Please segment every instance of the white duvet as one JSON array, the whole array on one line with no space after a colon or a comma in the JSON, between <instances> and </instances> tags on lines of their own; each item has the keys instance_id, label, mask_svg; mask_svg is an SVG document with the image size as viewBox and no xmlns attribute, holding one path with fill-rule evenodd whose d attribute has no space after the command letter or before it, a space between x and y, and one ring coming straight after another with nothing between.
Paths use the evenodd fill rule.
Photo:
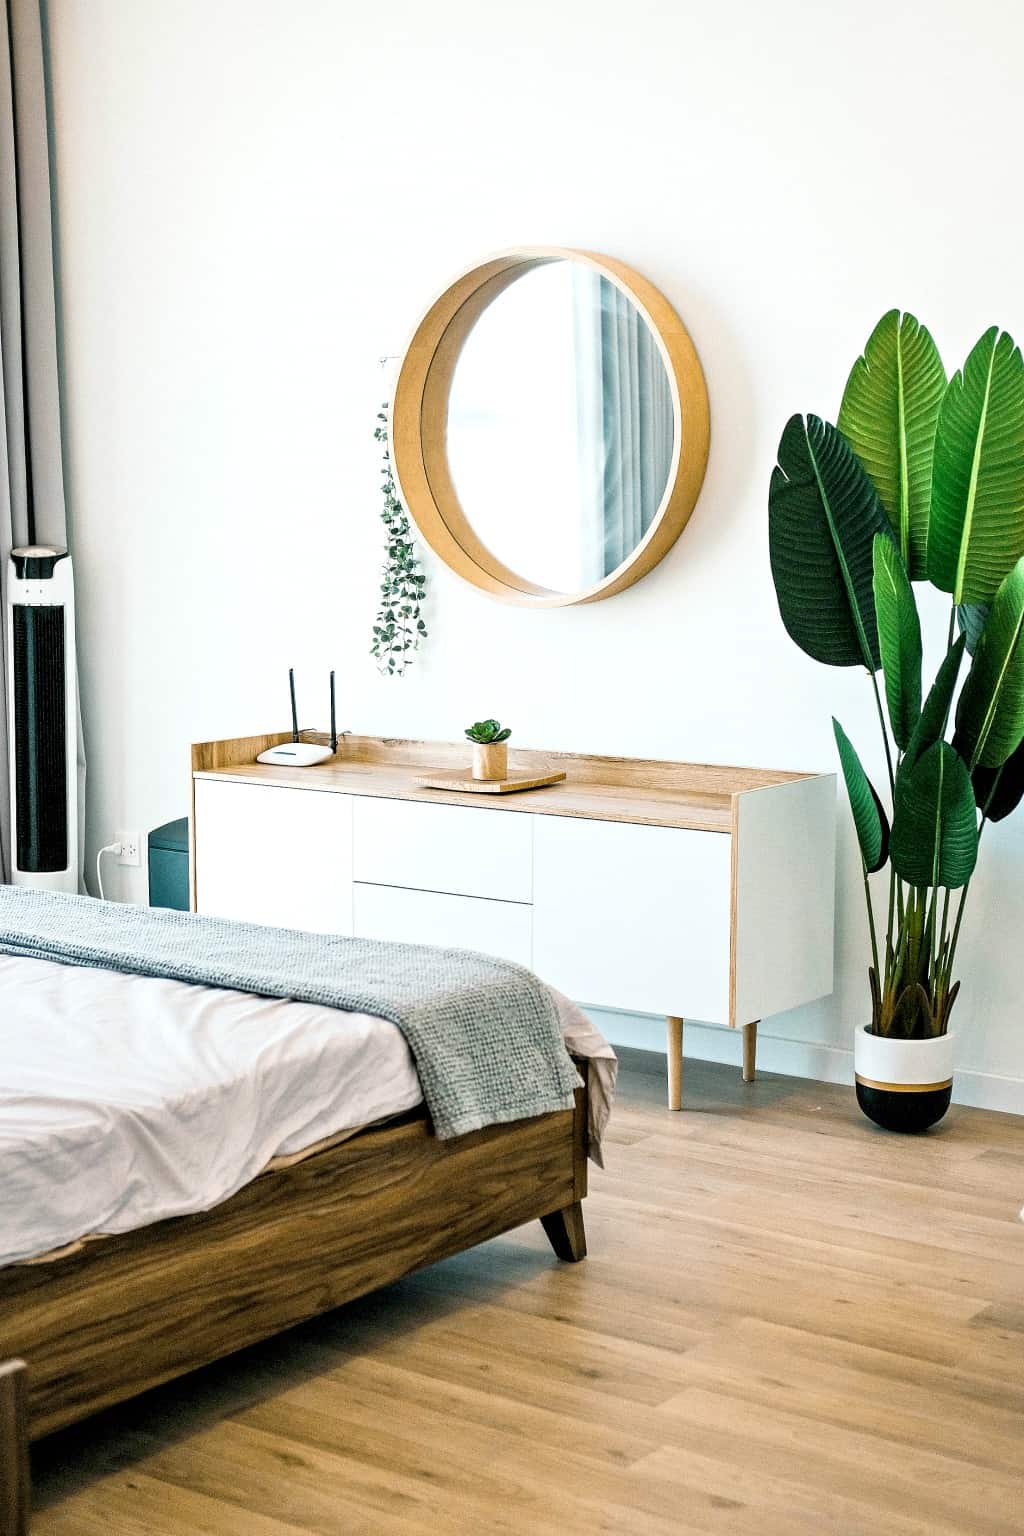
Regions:
<instances>
[{"instance_id":1,"label":"white duvet","mask_svg":"<svg viewBox=\"0 0 1024 1536\"><path fill-rule=\"evenodd\" d=\"M410 1110L423 1099L413 1061L398 1027L377 1017L228 991L0 955L0 1265L37 1257L91 1234L124 1232L165 1218L208 1209L232 1195L276 1158L300 1152L322 1140ZM577 1054L598 1058L602 1069L593 1102L592 1127L596 1142L610 1106L615 1064L612 1050L577 1009L560 998L566 1040Z\"/></svg>"}]
</instances>

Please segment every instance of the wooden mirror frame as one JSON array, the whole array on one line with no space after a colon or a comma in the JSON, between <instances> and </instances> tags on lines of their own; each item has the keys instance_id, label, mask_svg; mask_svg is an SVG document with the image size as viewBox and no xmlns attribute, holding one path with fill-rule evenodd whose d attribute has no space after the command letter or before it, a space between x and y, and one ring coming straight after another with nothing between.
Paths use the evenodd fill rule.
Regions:
<instances>
[{"instance_id":1,"label":"wooden mirror frame","mask_svg":"<svg viewBox=\"0 0 1024 1536\"><path fill-rule=\"evenodd\" d=\"M598 601L626 589L655 567L673 545L691 515L703 482L708 456L710 428L708 395L700 361L685 326L661 292L626 264L591 252L557 247L523 247L504 252L463 274L434 302L419 325L403 358L391 406L390 431L393 469L401 498L427 544L452 570L478 588L504 601L534 607L558 607ZM670 384L674 430L673 454L667 485L650 527L629 558L601 581L578 593L561 593L536 585L504 565L478 538L457 497L447 462L447 404L456 363L470 330L484 309L512 282L532 268L563 259L586 263L624 292L643 317L657 343Z\"/></svg>"}]
</instances>

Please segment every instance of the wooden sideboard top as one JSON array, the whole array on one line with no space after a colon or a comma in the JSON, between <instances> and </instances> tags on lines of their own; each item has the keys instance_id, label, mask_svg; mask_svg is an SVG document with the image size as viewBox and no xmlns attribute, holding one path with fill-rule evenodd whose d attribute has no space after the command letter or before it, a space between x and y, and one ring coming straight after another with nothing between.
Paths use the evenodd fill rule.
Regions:
<instances>
[{"instance_id":1,"label":"wooden sideboard top","mask_svg":"<svg viewBox=\"0 0 1024 1536\"><path fill-rule=\"evenodd\" d=\"M513 813L524 812L726 833L733 831L734 800L746 792L817 776L807 773L510 749L510 766L524 768L544 766L565 770L566 780L550 787L499 796L423 788L415 781L426 773L455 771L471 761L471 743L436 743L347 735L333 760L304 770L261 764L254 761L259 753L290 738L287 732L263 736L197 744L192 747L192 770L197 777L438 804L461 805ZM324 736L304 731L304 739L325 742Z\"/></svg>"}]
</instances>

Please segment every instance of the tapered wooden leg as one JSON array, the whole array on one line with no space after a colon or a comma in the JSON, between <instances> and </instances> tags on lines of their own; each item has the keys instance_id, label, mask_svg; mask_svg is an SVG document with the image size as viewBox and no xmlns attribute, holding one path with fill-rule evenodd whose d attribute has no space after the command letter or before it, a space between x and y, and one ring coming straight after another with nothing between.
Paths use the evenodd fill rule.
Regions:
<instances>
[{"instance_id":1,"label":"tapered wooden leg","mask_svg":"<svg viewBox=\"0 0 1024 1536\"><path fill-rule=\"evenodd\" d=\"M30 1494L28 1448L26 1374L25 1363L17 1359L0 1363L0 1531L5 1536L28 1536Z\"/></svg>"},{"instance_id":2,"label":"tapered wooden leg","mask_svg":"<svg viewBox=\"0 0 1024 1536\"><path fill-rule=\"evenodd\" d=\"M757 1021L754 1021L743 1027L743 1058L742 1075L744 1083L755 1081L756 1071Z\"/></svg>"},{"instance_id":3,"label":"tapered wooden leg","mask_svg":"<svg viewBox=\"0 0 1024 1536\"><path fill-rule=\"evenodd\" d=\"M683 1018L669 1016L667 1020L668 1103L669 1110L682 1110L683 1040Z\"/></svg>"},{"instance_id":4,"label":"tapered wooden leg","mask_svg":"<svg viewBox=\"0 0 1024 1536\"><path fill-rule=\"evenodd\" d=\"M558 1259L570 1262L577 1262L585 1258L587 1253L586 1239L581 1201L577 1201L568 1206L541 1218L543 1227Z\"/></svg>"}]
</instances>

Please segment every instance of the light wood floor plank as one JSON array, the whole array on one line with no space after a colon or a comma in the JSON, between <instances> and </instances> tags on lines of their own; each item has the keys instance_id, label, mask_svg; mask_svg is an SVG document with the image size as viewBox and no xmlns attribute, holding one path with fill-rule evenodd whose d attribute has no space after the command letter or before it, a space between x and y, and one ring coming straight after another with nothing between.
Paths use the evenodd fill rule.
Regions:
<instances>
[{"instance_id":1,"label":"light wood floor plank","mask_svg":"<svg viewBox=\"0 0 1024 1536\"><path fill-rule=\"evenodd\" d=\"M880 1419L873 1433L832 1425L816 1414L802 1415L776 1402L771 1412L723 1393L693 1387L671 1405L672 1420L688 1448L714 1456L726 1435L738 1435L752 1461L770 1462L776 1474L804 1483L826 1482L832 1494L855 1502L878 1501L889 1514L930 1519L934 1524L965 1528L978 1536L999 1536L1012 1529L1024 1509L1024 1472L1019 1463L1013 1471L970 1465L959 1447L944 1454L919 1445L909 1455L897 1416ZM631 1469L638 1474L651 1465L659 1465L667 1452L660 1450Z\"/></svg>"},{"instance_id":2,"label":"light wood floor plank","mask_svg":"<svg viewBox=\"0 0 1024 1536\"><path fill-rule=\"evenodd\" d=\"M688 1065L686 1113L666 1111L662 1075L625 1071L605 1172L593 1171L586 1211L591 1256L579 1266L557 1265L538 1224L449 1261L36 1447L34 1536L474 1536L875 1536L1015 1536L1024 1528L1024 1223L1024 1126L1014 1117L954 1109L937 1132L918 1138L887 1137L861 1118L848 1089L765 1076L745 1087L736 1072L696 1061Z\"/></svg>"},{"instance_id":3,"label":"light wood floor plank","mask_svg":"<svg viewBox=\"0 0 1024 1536\"><path fill-rule=\"evenodd\" d=\"M719 1333L687 1356L687 1380L694 1386L703 1385L767 1411L781 1407L827 1425L857 1429L883 1438L896 1434L902 1444L965 1459L971 1464L1015 1473L1021 1469L1024 1411L1020 1406L994 1404L971 1390L971 1383L958 1374L931 1372L926 1380L906 1380L871 1369L878 1364L878 1352L837 1349L833 1340L747 1320L741 1325ZM675 1418L678 1400L672 1399L657 1410L660 1416Z\"/></svg>"}]
</instances>

